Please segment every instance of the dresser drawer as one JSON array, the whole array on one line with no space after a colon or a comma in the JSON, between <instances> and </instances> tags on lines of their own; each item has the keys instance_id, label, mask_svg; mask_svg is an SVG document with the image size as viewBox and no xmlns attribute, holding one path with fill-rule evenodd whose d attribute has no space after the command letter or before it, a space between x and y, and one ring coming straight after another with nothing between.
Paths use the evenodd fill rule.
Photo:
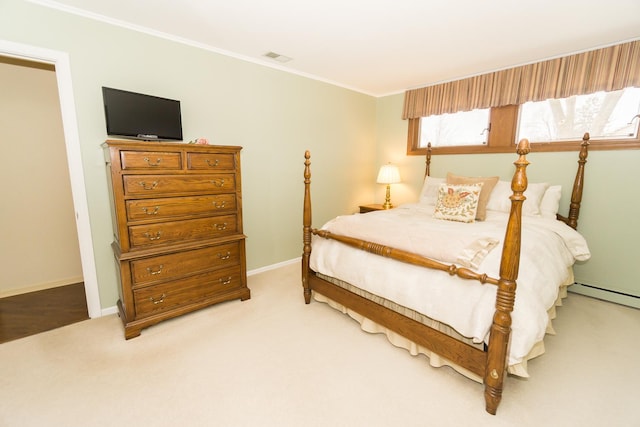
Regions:
<instances>
[{"instance_id":1,"label":"dresser drawer","mask_svg":"<svg viewBox=\"0 0 640 427\"><path fill-rule=\"evenodd\" d=\"M226 153L191 153L187 153L187 168L190 170L208 170L212 171L219 170L235 170L236 167L235 162L235 155Z\"/></svg>"},{"instance_id":2,"label":"dresser drawer","mask_svg":"<svg viewBox=\"0 0 640 427\"><path fill-rule=\"evenodd\" d=\"M235 268L209 272L157 285L133 289L136 317L144 317L175 308L202 301L207 298L243 287L240 268Z\"/></svg>"},{"instance_id":3,"label":"dresser drawer","mask_svg":"<svg viewBox=\"0 0 640 427\"><path fill-rule=\"evenodd\" d=\"M206 271L235 266L240 264L240 242L234 242L206 248L136 260L131 262L132 279L134 288L154 282L171 280L189 274L200 273Z\"/></svg>"},{"instance_id":4,"label":"dresser drawer","mask_svg":"<svg viewBox=\"0 0 640 427\"><path fill-rule=\"evenodd\" d=\"M210 174L208 175L127 175L123 177L124 192L126 196L148 196L159 197L163 195L179 194L184 193L221 193L232 192L236 190L235 179L235 174Z\"/></svg>"},{"instance_id":5,"label":"dresser drawer","mask_svg":"<svg viewBox=\"0 0 640 427\"><path fill-rule=\"evenodd\" d=\"M234 234L238 232L238 225L237 216L233 214L198 219L131 226L129 228L130 243L132 248L136 248L153 246L184 242L219 237Z\"/></svg>"},{"instance_id":6,"label":"dresser drawer","mask_svg":"<svg viewBox=\"0 0 640 427\"><path fill-rule=\"evenodd\" d=\"M158 220L189 215L215 214L224 212L235 211L236 207L236 197L235 193L227 194L185 197L178 197L155 199L139 199L126 201L127 217L128 221Z\"/></svg>"},{"instance_id":7,"label":"dresser drawer","mask_svg":"<svg viewBox=\"0 0 640 427\"><path fill-rule=\"evenodd\" d=\"M120 154L122 170L130 170L134 169L147 170L151 169L164 170L172 170L181 169L182 165L182 157L180 152L157 152L151 151L147 152L141 151L121 151Z\"/></svg>"}]
</instances>

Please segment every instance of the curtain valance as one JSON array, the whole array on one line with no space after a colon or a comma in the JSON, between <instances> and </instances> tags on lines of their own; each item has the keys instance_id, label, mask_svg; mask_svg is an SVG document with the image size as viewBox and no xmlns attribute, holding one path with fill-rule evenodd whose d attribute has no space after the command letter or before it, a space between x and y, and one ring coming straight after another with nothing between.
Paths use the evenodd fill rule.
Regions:
<instances>
[{"instance_id":1,"label":"curtain valance","mask_svg":"<svg viewBox=\"0 0 640 427\"><path fill-rule=\"evenodd\" d=\"M474 109L496 107L508 105L517 105L530 101L539 101L552 98L561 98L600 91L612 91L630 87L640 87L640 40L630 42L590 51L463 79L406 91L402 119L408 119Z\"/></svg>"}]
</instances>

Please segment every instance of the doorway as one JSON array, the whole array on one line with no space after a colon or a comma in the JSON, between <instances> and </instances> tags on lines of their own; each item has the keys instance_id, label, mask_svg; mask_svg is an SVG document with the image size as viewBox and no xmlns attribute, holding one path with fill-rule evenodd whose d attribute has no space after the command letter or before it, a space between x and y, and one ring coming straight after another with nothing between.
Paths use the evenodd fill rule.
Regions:
<instances>
[{"instance_id":1,"label":"doorway","mask_svg":"<svg viewBox=\"0 0 640 427\"><path fill-rule=\"evenodd\" d=\"M0 116L2 120L0 127L0 138L4 158L9 159L0 170L0 192L3 206L0 212L0 230L3 237L0 246L0 324L0 343L56 328L88 318L69 176L54 66L0 55Z\"/></svg>"},{"instance_id":2,"label":"doorway","mask_svg":"<svg viewBox=\"0 0 640 427\"><path fill-rule=\"evenodd\" d=\"M84 177L71 80L69 59L67 53L0 40L0 56L4 56L53 65L55 69L59 100L61 109L62 123L75 220L77 235L77 243L79 247L83 284L85 292L85 299L89 317L93 318L101 316L101 311L95 263L84 181Z\"/></svg>"}]
</instances>

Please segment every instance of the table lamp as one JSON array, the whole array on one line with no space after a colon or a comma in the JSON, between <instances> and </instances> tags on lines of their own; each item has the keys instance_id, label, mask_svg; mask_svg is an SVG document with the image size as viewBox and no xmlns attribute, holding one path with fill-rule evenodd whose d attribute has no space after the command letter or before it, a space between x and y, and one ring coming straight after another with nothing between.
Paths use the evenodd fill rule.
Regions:
<instances>
[{"instance_id":1,"label":"table lamp","mask_svg":"<svg viewBox=\"0 0 640 427\"><path fill-rule=\"evenodd\" d=\"M377 178L377 183L386 184L386 195L385 202L383 205L383 209L390 209L394 206L391 204L390 193L390 184L398 183L401 182L400 174L398 167L390 163L388 163L380 168Z\"/></svg>"}]
</instances>

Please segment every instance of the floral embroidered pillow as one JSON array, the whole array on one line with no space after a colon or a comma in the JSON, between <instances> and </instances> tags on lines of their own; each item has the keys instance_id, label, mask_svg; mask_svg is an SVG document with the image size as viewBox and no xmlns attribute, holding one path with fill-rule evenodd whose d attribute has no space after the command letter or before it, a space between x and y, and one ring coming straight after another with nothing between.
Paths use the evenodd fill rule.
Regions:
<instances>
[{"instance_id":1,"label":"floral embroidered pillow","mask_svg":"<svg viewBox=\"0 0 640 427\"><path fill-rule=\"evenodd\" d=\"M469 223L475 221L479 199L482 188L482 183L471 185L457 185L442 183L439 187L434 214L434 218Z\"/></svg>"},{"instance_id":2,"label":"floral embroidered pillow","mask_svg":"<svg viewBox=\"0 0 640 427\"><path fill-rule=\"evenodd\" d=\"M471 185L479 183L484 183L480 194L476 216L476 220L483 221L486 219L486 214L487 204L494 188L499 180L499 176L487 177L468 177L455 175L449 172L447 175L447 184L466 185Z\"/></svg>"}]
</instances>

